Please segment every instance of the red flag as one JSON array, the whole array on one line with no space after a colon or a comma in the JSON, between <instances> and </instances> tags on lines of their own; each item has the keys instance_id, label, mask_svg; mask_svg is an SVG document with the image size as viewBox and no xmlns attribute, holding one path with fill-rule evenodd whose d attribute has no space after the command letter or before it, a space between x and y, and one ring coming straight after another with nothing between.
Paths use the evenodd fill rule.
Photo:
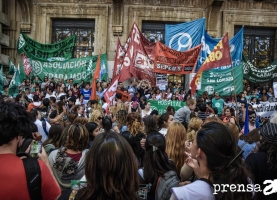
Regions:
<instances>
[{"instance_id":1,"label":"red flag","mask_svg":"<svg viewBox=\"0 0 277 200\"><path fill-rule=\"evenodd\" d=\"M30 72L32 71L32 67L31 67L29 59L26 55L27 54L23 53L22 58L23 64L24 66L24 70L26 75L29 76Z\"/></svg>"},{"instance_id":2,"label":"red flag","mask_svg":"<svg viewBox=\"0 0 277 200\"><path fill-rule=\"evenodd\" d=\"M118 85L119 77L120 76L116 76L113 80L109 87L106 90L103 96L104 96L104 97L106 101L107 104L108 102L108 105L113 105L113 101L115 97Z\"/></svg>"},{"instance_id":3,"label":"red flag","mask_svg":"<svg viewBox=\"0 0 277 200\"><path fill-rule=\"evenodd\" d=\"M114 63L113 75L113 79L114 78L118 75L120 70L121 70L121 66L123 62L125 55L126 51L124 47L125 46L122 46L119 38L118 38L116 50L116 55Z\"/></svg>"},{"instance_id":4,"label":"red flag","mask_svg":"<svg viewBox=\"0 0 277 200\"><path fill-rule=\"evenodd\" d=\"M101 59L100 56L100 52L99 52L97 61L96 66L95 73L94 71L94 76L92 80L92 89L91 93L90 100L96 100L96 82L98 78L99 80L100 74L100 63Z\"/></svg>"},{"instance_id":5,"label":"red flag","mask_svg":"<svg viewBox=\"0 0 277 200\"><path fill-rule=\"evenodd\" d=\"M158 73L171 74L188 74L192 72L193 72L195 66L196 66L201 49L201 44L184 52L177 51L172 49L157 41L156 44L156 51L155 56L154 71Z\"/></svg>"},{"instance_id":6,"label":"red flag","mask_svg":"<svg viewBox=\"0 0 277 200\"><path fill-rule=\"evenodd\" d=\"M224 36L214 48L213 50L202 65L198 71L195 75L190 84L191 88L191 94L194 94L196 90L196 87L198 83L198 81L201 76L202 72L210 69L222 66L231 65L232 63L230 55L229 41L228 38L228 31Z\"/></svg>"},{"instance_id":7,"label":"red flag","mask_svg":"<svg viewBox=\"0 0 277 200\"><path fill-rule=\"evenodd\" d=\"M131 78L133 76L139 80L149 80L154 86L156 81L155 77L155 73L153 70L153 63L154 65L153 59L151 60L150 56L153 55L154 51L154 46L151 42L147 42L143 35L139 29L136 23L134 21L127 43L128 41L128 48L124 58L123 66L122 67L122 72L121 70L119 81L123 82L127 79Z\"/></svg>"}]
</instances>

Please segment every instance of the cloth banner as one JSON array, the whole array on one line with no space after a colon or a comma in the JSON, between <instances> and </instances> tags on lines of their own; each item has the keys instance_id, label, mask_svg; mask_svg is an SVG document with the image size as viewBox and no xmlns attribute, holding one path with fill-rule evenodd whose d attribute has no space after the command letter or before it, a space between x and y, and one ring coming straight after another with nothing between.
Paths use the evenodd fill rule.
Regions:
<instances>
[{"instance_id":1,"label":"cloth banner","mask_svg":"<svg viewBox=\"0 0 277 200\"><path fill-rule=\"evenodd\" d=\"M191 94L194 95L196 90L196 87L200 78L200 77L204 71L221 66L223 66L231 64L231 60L230 53L228 35L228 31L224 36L214 48L203 64L197 72L190 84L191 88Z\"/></svg>"},{"instance_id":2,"label":"cloth banner","mask_svg":"<svg viewBox=\"0 0 277 200\"><path fill-rule=\"evenodd\" d=\"M157 73L156 76L156 86L159 87L160 90L165 91L166 91L166 88L168 84L168 79L167 74L161 74Z\"/></svg>"},{"instance_id":3,"label":"cloth banner","mask_svg":"<svg viewBox=\"0 0 277 200\"><path fill-rule=\"evenodd\" d=\"M167 105L168 106L173 106L175 108L175 112L176 111L181 108L185 106L186 104L186 102L171 100L149 100L151 107L152 110L157 110L159 114L160 115L166 112Z\"/></svg>"},{"instance_id":4,"label":"cloth banner","mask_svg":"<svg viewBox=\"0 0 277 200\"><path fill-rule=\"evenodd\" d=\"M261 120L270 119L270 117L276 112L275 108L276 110L277 103L270 103L266 104L261 104L257 105L257 109L256 114Z\"/></svg>"},{"instance_id":5,"label":"cloth banner","mask_svg":"<svg viewBox=\"0 0 277 200\"><path fill-rule=\"evenodd\" d=\"M201 49L201 45L199 45L184 52L177 51L172 49L157 41L156 44L156 49L154 67L154 71L159 73L170 74L189 74L193 72L194 68L197 63L198 57Z\"/></svg>"},{"instance_id":6,"label":"cloth banner","mask_svg":"<svg viewBox=\"0 0 277 200\"><path fill-rule=\"evenodd\" d=\"M31 66L33 69L31 75L34 76L38 76L42 81L44 77L44 76L48 76L50 78L54 78L58 79L61 78L65 80L73 78L72 79L77 83L81 83L82 80L86 82L91 82L96 66L97 60L97 55L93 56L80 58L71 59L67 61L62 62L58 61L52 62L44 62L36 60L30 59ZM101 54L101 62L102 60L107 68L107 61L106 54ZM103 75L103 80L107 81L107 73Z\"/></svg>"},{"instance_id":7,"label":"cloth banner","mask_svg":"<svg viewBox=\"0 0 277 200\"><path fill-rule=\"evenodd\" d=\"M113 77L111 78L115 78L118 74L119 76L120 69L121 71L121 66L123 62L126 51L124 47L123 45L122 47L120 40L118 36L118 38L116 50L116 54L114 64L113 73Z\"/></svg>"},{"instance_id":8,"label":"cloth banner","mask_svg":"<svg viewBox=\"0 0 277 200\"><path fill-rule=\"evenodd\" d=\"M277 59L269 66L265 68L260 68L256 67L249 61L247 57L243 55L243 70L244 78L253 83L258 83L267 82L271 80L275 77L277 77Z\"/></svg>"},{"instance_id":9,"label":"cloth banner","mask_svg":"<svg viewBox=\"0 0 277 200\"><path fill-rule=\"evenodd\" d=\"M73 50L75 43L76 36L75 35L71 36L66 39L56 43L52 44L43 44L39 43L25 35L24 33L20 33L17 45L17 49L19 54L25 53L27 57L33 59L46 62L49 61L63 61L67 60L71 58L73 54Z\"/></svg>"},{"instance_id":10,"label":"cloth banner","mask_svg":"<svg viewBox=\"0 0 277 200\"><path fill-rule=\"evenodd\" d=\"M16 70L17 69L13 63L9 60L9 66L8 75L10 75L14 74L14 73Z\"/></svg>"},{"instance_id":11,"label":"cloth banner","mask_svg":"<svg viewBox=\"0 0 277 200\"><path fill-rule=\"evenodd\" d=\"M244 31L244 27L242 27L240 31L229 41L231 57L232 59L232 63L233 67L239 66L242 60L243 38ZM222 38L212 38L205 30L201 40L202 47L197 65L196 70L194 71L198 71L200 67L204 62L211 52L212 50ZM230 65L228 66L221 66L221 69L225 69L229 67L230 67Z\"/></svg>"},{"instance_id":12,"label":"cloth banner","mask_svg":"<svg viewBox=\"0 0 277 200\"><path fill-rule=\"evenodd\" d=\"M223 69L215 69L206 71L202 73L201 88L197 92L198 95L202 95L203 91L207 91L210 96L214 93L212 92L217 92L222 96L228 96L232 94L234 94L234 88L236 89L236 94L237 94L243 91L243 70L242 68L243 64L239 65L241 66L234 67L234 71L235 87L234 84L232 73L232 68Z\"/></svg>"},{"instance_id":13,"label":"cloth banner","mask_svg":"<svg viewBox=\"0 0 277 200\"><path fill-rule=\"evenodd\" d=\"M201 44L201 40L203 33L205 29L205 18L201 18L201 19L196 20L179 24L173 24L175 25L170 24L166 24L165 27L165 43L168 47L178 51L185 51L200 44Z\"/></svg>"},{"instance_id":14,"label":"cloth banner","mask_svg":"<svg viewBox=\"0 0 277 200\"><path fill-rule=\"evenodd\" d=\"M273 86L274 94L275 98L277 98L277 82L273 82Z\"/></svg>"},{"instance_id":15,"label":"cloth banner","mask_svg":"<svg viewBox=\"0 0 277 200\"><path fill-rule=\"evenodd\" d=\"M15 68L14 70L14 74L12 80L11 78L10 84L8 90L8 94L14 96L19 92L19 89L18 88L21 84L20 74L19 69ZM11 65L15 66L14 65L10 60L10 65Z\"/></svg>"},{"instance_id":16,"label":"cloth banner","mask_svg":"<svg viewBox=\"0 0 277 200\"><path fill-rule=\"evenodd\" d=\"M131 37L129 37L127 42L128 44L128 48L124 58L124 60L120 74L120 76L119 81L123 82L124 81L130 78L131 78L130 74L139 80L143 80L145 79L150 81L152 85L156 85L156 77L155 79L156 74L153 71L153 60L150 59L144 47L145 42L146 42L143 35L139 29L136 23L134 22L130 33Z\"/></svg>"},{"instance_id":17,"label":"cloth banner","mask_svg":"<svg viewBox=\"0 0 277 200\"><path fill-rule=\"evenodd\" d=\"M109 105L113 105L113 101L115 97L117 90L119 80L119 76L116 76L113 80L112 82L106 90L103 95L105 99L107 104Z\"/></svg>"}]
</instances>

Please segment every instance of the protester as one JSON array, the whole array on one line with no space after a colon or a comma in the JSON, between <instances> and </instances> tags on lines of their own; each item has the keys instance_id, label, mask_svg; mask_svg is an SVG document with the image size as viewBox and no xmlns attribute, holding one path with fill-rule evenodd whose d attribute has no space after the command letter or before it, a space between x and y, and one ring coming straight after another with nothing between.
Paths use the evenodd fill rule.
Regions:
<instances>
[{"instance_id":1,"label":"protester","mask_svg":"<svg viewBox=\"0 0 277 200\"><path fill-rule=\"evenodd\" d=\"M175 112L174 119L175 121L180 122L185 126L186 129L190 120L190 115L193 110L194 112L194 110L196 106L196 101L192 99L188 99L186 102L186 106L183 106L185 107L179 109L179 110Z\"/></svg>"},{"instance_id":2,"label":"protester","mask_svg":"<svg viewBox=\"0 0 277 200\"><path fill-rule=\"evenodd\" d=\"M174 121L174 118L172 114L173 113L167 112L163 114L158 118L158 129L161 134L165 136L166 136L169 125Z\"/></svg>"},{"instance_id":3,"label":"protester","mask_svg":"<svg viewBox=\"0 0 277 200\"><path fill-rule=\"evenodd\" d=\"M212 105L213 109L215 106L218 110L218 116L220 117L222 116L222 112L224 103L224 101L221 97L220 99L220 96L218 92L215 92L215 96L212 100Z\"/></svg>"},{"instance_id":4,"label":"protester","mask_svg":"<svg viewBox=\"0 0 277 200\"><path fill-rule=\"evenodd\" d=\"M236 124L235 112L233 108L228 107L227 106L224 110L223 122L230 122L234 124Z\"/></svg>"},{"instance_id":5,"label":"protester","mask_svg":"<svg viewBox=\"0 0 277 200\"><path fill-rule=\"evenodd\" d=\"M250 154L246 159L245 162L254 177L253 178L255 184L259 184L261 188L261 191L254 194L257 199L268 200L273 200L277 199L277 194L274 189L276 186L274 182L277 178L277 156L276 158L277 152L277 124L267 123L260 129L260 134L262 138L260 144L258 152ZM264 185L269 184L271 185Z\"/></svg>"},{"instance_id":6,"label":"protester","mask_svg":"<svg viewBox=\"0 0 277 200\"><path fill-rule=\"evenodd\" d=\"M22 142L22 138L31 133L30 127L32 123L25 109L21 105L17 105L8 101L3 103L3 100L0 104L0 164L1 170L0 175L2 182L1 181L0 199L30 199L30 197L37 199L56 199L60 196L61 191L53 175L51 167L49 163L48 157L43 147L41 153L37 153L39 158L37 161L38 165L38 169L33 164L26 169L23 164L25 158L21 158L16 156L17 151ZM34 170L40 170L39 175L34 178L26 177L25 170L36 171ZM29 187L27 182L33 182L35 188L34 192L38 193L38 197L32 193L29 193L28 188ZM9 181L7 183L3 180Z\"/></svg>"},{"instance_id":7,"label":"protester","mask_svg":"<svg viewBox=\"0 0 277 200\"><path fill-rule=\"evenodd\" d=\"M47 140L42 143L44 144L42 144L44 148L46 153L49 155L52 151L61 146L60 143L62 133L63 129L63 127L58 124L54 124L56 125L52 125L50 129L49 128L48 138Z\"/></svg>"},{"instance_id":8,"label":"protester","mask_svg":"<svg viewBox=\"0 0 277 200\"><path fill-rule=\"evenodd\" d=\"M197 132L196 137L191 148L191 152L186 160L187 165L193 168L195 174L198 180L184 186L172 188L171 200L180 199L229 199L251 199L252 193L245 191L232 191L228 188L225 188L223 193L221 189L213 191L214 184L218 184L221 188L221 184L242 184L246 188L249 183L248 179L248 175L243 166L242 161L234 135L226 126L214 122L203 125L201 129Z\"/></svg>"}]
</instances>

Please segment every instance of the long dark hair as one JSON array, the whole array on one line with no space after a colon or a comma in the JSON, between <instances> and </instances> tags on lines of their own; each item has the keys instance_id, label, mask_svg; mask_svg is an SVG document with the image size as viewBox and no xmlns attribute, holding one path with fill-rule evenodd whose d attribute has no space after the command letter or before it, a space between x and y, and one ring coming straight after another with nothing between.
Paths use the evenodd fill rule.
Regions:
<instances>
[{"instance_id":1,"label":"long dark hair","mask_svg":"<svg viewBox=\"0 0 277 200\"><path fill-rule=\"evenodd\" d=\"M158 122L158 129L160 129L164 127L164 122L168 122L166 121L168 120L170 115L171 115L173 114L169 112L165 112L167 113L164 113L159 117Z\"/></svg>"},{"instance_id":2,"label":"long dark hair","mask_svg":"<svg viewBox=\"0 0 277 200\"><path fill-rule=\"evenodd\" d=\"M240 139L243 140L248 143L251 144L254 142L256 142L260 141L260 133L259 135L260 128L255 128L257 129L254 129L247 134L242 134L244 135L240 136Z\"/></svg>"},{"instance_id":3,"label":"long dark hair","mask_svg":"<svg viewBox=\"0 0 277 200\"><path fill-rule=\"evenodd\" d=\"M259 152L266 152L267 156L267 163L269 167L269 169L271 169L276 170L277 168L277 164L276 166L277 160L277 146L276 144L267 142L265 139L262 139L259 147Z\"/></svg>"},{"instance_id":4,"label":"long dark hair","mask_svg":"<svg viewBox=\"0 0 277 200\"><path fill-rule=\"evenodd\" d=\"M157 122L155 117L151 115L150 115L146 117L144 121L145 130L145 134L148 135L150 132L157 131Z\"/></svg>"},{"instance_id":5,"label":"long dark hair","mask_svg":"<svg viewBox=\"0 0 277 200\"><path fill-rule=\"evenodd\" d=\"M171 171L177 171L175 166L173 162L170 161L165 151L166 149L166 141L164 136L160 133L156 131L149 134L146 139L145 149L146 151L143 164L144 166L144 177L146 182L152 184L154 189L156 185L158 178L164 175L166 172Z\"/></svg>"},{"instance_id":6,"label":"long dark hair","mask_svg":"<svg viewBox=\"0 0 277 200\"><path fill-rule=\"evenodd\" d=\"M136 192L139 187L138 174L138 170L135 156L133 153L132 149L128 143L121 135L110 132L105 132L100 134L96 137L92 146L88 152L85 161L85 175L87 179L87 187L80 190L81 194L80 199L86 200L90 199L101 200L120 200L125 199L136 200L137 196Z\"/></svg>"},{"instance_id":7,"label":"long dark hair","mask_svg":"<svg viewBox=\"0 0 277 200\"><path fill-rule=\"evenodd\" d=\"M246 188L248 183L249 185L248 179L249 175L244 166L241 156L235 157L238 155L239 149L233 133L232 133L230 129L223 125L215 122L211 122L203 125L196 135L196 139L198 147L205 153L207 160L207 167L211 172L209 175L209 180L215 184L244 184ZM232 192L229 190L223 193L219 192L215 196L215 200L227 199L231 199L242 200L251 199L251 193L247 192Z\"/></svg>"},{"instance_id":8,"label":"long dark hair","mask_svg":"<svg viewBox=\"0 0 277 200\"><path fill-rule=\"evenodd\" d=\"M87 128L89 133L89 137L90 141L92 141L96 138L93 136L93 132L99 125L97 123L93 122L89 122L86 124L86 128Z\"/></svg>"}]
</instances>

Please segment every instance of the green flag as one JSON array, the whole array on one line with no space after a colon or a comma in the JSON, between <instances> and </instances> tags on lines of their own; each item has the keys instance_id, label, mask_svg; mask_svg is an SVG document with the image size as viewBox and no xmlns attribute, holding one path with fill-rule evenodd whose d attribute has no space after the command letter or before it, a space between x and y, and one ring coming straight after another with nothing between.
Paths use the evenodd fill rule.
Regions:
<instances>
[{"instance_id":1,"label":"green flag","mask_svg":"<svg viewBox=\"0 0 277 200\"><path fill-rule=\"evenodd\" d=\"M19 54L25 53L27 57L32 59L46 62L49 61L65 61L71 58L73 54L73 50L75 43L76 35L71 36L59 42L52 44L42 44L30 38L26 35L24 33L20 33L17 45L17 49Z\"/></svg>"},{"instance_id":2,"label":"green flag","mask_svg":"<svg viewBox=\"0 0 277 200\"><path fill-rule=\"evenodd\" d=\"M20 79L22 83L24 79L25 81L27 78L26 73L25 73L23 65L20 64L19 66L20 72Z\"/></svg>"},{"instance_id":3,"label":"green flag","mask_svg":"<svg viewBox=\"0 0 277 200\"><path fill-rule=\"evenodd\" d=\"M20 74L18 69L16 69L14 73L14 75L10 83L8 90L8 94L14 96L18 93L19 93L19 91L18 87L21 85Z\"/></svg>"},{"instance_id":4,"label":"green flag","mask_svg":"<svg viewBox=\"0 0 277 200\"><path fill-rule=\"evenodd\" d=\"M14 64L9 60L9 69L8 74L10 75L14 74L14 73L16 70L16 68Z\"/></svg>"},{"instance_id":5,"label":"green flag","mask_svg":"<svg viewBox=\"0 0 277 200\"><path fill-rule=\"evenodd\" d=\"M3 63L0 67L1 68L0 71L0 94L4 93L3 92L4 81L3 74Z\"/></svg>"}]
</instances>

